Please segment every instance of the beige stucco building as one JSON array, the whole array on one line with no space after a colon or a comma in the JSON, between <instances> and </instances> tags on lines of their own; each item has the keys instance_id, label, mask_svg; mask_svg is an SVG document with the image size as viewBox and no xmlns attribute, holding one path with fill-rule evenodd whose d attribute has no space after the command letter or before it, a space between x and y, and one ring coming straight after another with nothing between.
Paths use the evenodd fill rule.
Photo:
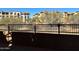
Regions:
<instances>
[{"instance_id":1,"label":"beige stucco building","mask_svg":"<svg viewBox=\"0 0 79 59\"><path fill-rule=\"evenodd\" d=\"M22 18L23 22L25 22L27 18L28 20L29 18L29 13L27 12L2 12L4 11L0 12L0 19L7 18L5 17L10 18Z\"/></svg>"},{"instance_id":2,"label":"beige stucco building","mask_svg":"<svg viewBox=\"0 0 79 59\"><path fill-rule=\"evenodd\" d=\"M46 12L48 13L44 12L41 12L36 14L32 17L35 19L36 17L37 24L44 23L42 24L47 23L53 23L51 24L55 23L54 24L60 23L67 24L76 24L77 23L78 25L79 21L79 12Z\"/></svg>"}]
</instances>

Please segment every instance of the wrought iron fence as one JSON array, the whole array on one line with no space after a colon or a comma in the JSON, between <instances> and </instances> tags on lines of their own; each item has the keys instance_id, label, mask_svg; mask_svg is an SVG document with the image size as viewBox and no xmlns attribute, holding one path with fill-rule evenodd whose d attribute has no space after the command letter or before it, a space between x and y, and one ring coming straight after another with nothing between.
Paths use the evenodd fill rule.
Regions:
<instances>
[{"instance_id":1,"label":"wrought iron fence","mask_svg":"<svg viewBox=\"0 0 79 59\"><path fill-rule=\"evenodd\" d=\"M26 32L30 32L34 31L33 26L32 24L9 24L9 30L14 32L15 31L21 31L24 32L22 31Z\"/></svg>"},{"instance_id":2,"label":"wrought iron fence","mask_svg":"<svg viewBox=\"0 0 79 59\"><path fill-rule=\"evenodd\" d=\"M57 24L37 24L36 27L36 33L58 33L58 28Z\"/></svg>"},{"instance_id":3,"label":"wrought iron fence","mask_svg":"<svg viewBox=\"0 0 79 59\"><path fill-rule=\"evenodd\" d=\"M60 31L59 29L60 33L61 34L70 34L77 35L78 34L79 36L79 24L60 24L59 27Z\"/></svg>"},{"instance_id":4,"label":"wrought iron fence","mask_svg":"<svg viewBox=\"0 0 79 59\"><path fill-rule=\"evenodd\" d=\"M8 31L8 25L2 24L0 24L0 31Z\"/></svg>"},{"instance_id":5,"label":"wrought iron fence","mask_svg":"<svg viewBox=\"0 0 79 59\"><path fill-rule=\"evenodd\" d=\"M15 31L19 32L17 31L24 32L22 31L27 32L40 33L45 33L58 34L74 34L72 35L76 34L77 35L78 34L79 36L79 24L10 24L6 25L4 24L0 24L0 30L6 30L15 32Z\"/></svg>"}]
</instances>

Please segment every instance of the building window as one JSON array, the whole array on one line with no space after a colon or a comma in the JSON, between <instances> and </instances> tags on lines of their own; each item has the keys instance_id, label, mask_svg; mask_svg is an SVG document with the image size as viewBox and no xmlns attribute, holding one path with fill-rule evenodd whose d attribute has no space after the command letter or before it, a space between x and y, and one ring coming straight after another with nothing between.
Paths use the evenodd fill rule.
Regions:
<instances>
[{"instance_id":1,"label":"building window","mask_svg":"<svg viewBox=\"0 0 79 59\"><path fill-rule=\"evenodd\" d=\"M21 14L17 13L18 16Z\"/></svg>"},{"instance_id":2,"label":"building window","mask_svg":"<svg viewBox=\"0 0 79 59\"><path fill-rule=\"evenodd\" d=\"M9 14L7 11L6 14Z\"/></svg>"},{"instance_id":3,"label":"building window","mask_svg":"<svg viewBox=\"0 0 79 59\"><path fill-rule=\"evenodd\" d=\"M14 14L12 12L9 14Z\"/></svg>"},{"instance_id":4,"label":"building window","mask_svg":"<svg viewBox=\"0 0 79 59\"><path fill-rule=\"evenodd\" d=\"M8 17L8 16L7 15L7 17Z\"/></svg>"},{"instance_id":5,"label":"building window","mask_svg":"<svg viewBox=\"0 0 79 59\"><path fill-rule=\"evenodd\" d=\"M3 18L5 17L3 16L2 16Z\"/></svg>"},{"instance_id":6,"label":"building window","mask_svg":"<svg viewBox=\"0 0 79 59\"><path fill-rule=\"evenodd\" d=\"M13 14L16 15L16 13Z\"/></svg>"},{"instance_id":7,"label":"building window","mask_svg":"<svg viewBox=\"0 0 79 59\"><path fill-rule=\"evenodd\" d=\"M5 14L5 12L2 12L2 14Z\"/></svg>"},{"instance_id":8,"label":"building window","mask_svg":"<svg viewBox=\"0 0 79 59\"><path fill-rule=\"evenodd\" d=\"M23 13L20 14L23 15Z\"/></svg>"}]
</instances>

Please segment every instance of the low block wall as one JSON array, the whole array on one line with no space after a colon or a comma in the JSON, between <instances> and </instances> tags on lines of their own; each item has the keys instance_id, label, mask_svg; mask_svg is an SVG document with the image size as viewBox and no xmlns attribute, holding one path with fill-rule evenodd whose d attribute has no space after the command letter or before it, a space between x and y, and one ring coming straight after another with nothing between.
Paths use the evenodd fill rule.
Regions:
<instances>
[{"instance_id":1,"label":"low block wall","mask_svg":"<svg viewBox=\"0 0 79 59\"><path fill-rule=\"evenodd\" d=\"M18 32L14 32L13 34L12 32L13 41L13 45L18 46L18 45L21 46L26 46L24 47L30 46L38 48L44 48L54 50L79 50L79 35L68 35L60 34L62 35L55 34L51 34L39 33L35 34L31 33L24 33Z\"/></svg>"}]
</instances>

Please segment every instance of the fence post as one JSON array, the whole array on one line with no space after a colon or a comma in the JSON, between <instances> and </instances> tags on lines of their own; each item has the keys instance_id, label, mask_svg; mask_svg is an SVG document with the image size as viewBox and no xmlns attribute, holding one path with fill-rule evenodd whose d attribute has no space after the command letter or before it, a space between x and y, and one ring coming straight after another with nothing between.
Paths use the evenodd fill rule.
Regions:
<instances>
[{"instance_id":1,"label":"fence post","mask_svg":"<svg viewBox=\"0 0 79 59\"><path fill-rule=\"evenodd\" d=\"M10 31L10 27L8 23L8 34Z\"/></svg>"},{"instance_id":2,"label":"fence post","mask_svg":"<svg viewBox=\"0 0 79 59\"><path fill-rule=\"evenodd\" d=\"M36 24L32 24L33 26L34 33L33 34L32 39L33 45L36 39L35 35L36 37Z\"/></svg>"},{"instance_id":3,"label":"fence post","mask_svg":"<svg viewBox=\"0 0 79 59\"><path fill-rule=\"evenodd\" d=\"M36 35L36 24L34 24L34 32Z\"/></svg>"},{"instance_id":4,"label":"fence post","mask_svg":"<svg viewBox=\"0 0 79 59\"><path fill-rule=\"evenodd\" d=\"M58 24L58 34L60 34L60 24Z\"/></svg>"}]
</instances>

